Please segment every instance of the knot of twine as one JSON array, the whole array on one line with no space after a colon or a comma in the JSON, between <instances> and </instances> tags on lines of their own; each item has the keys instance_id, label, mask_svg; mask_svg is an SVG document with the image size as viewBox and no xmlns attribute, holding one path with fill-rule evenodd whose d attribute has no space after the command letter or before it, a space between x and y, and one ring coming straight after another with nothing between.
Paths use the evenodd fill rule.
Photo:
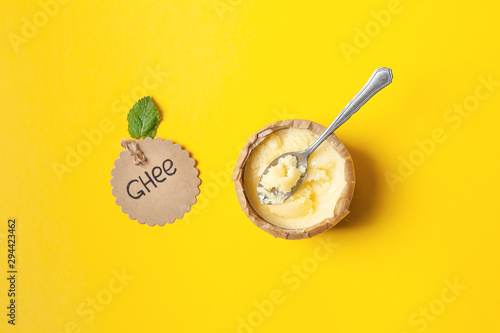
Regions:
<instances>
[{"instance_id":1,"label":"knot of twine","mask_svg":"<svg viewBox=\"0 0 500 333\"><path fill-rule=\"evenodd\" d=\"M139 148L138 144L133 140L126 139L121 141L121 146L127 150L129 154L133 157L133 160L135 165L139 165L145 162L146 158L144 154Z\"/></svg>"}]
</instances>

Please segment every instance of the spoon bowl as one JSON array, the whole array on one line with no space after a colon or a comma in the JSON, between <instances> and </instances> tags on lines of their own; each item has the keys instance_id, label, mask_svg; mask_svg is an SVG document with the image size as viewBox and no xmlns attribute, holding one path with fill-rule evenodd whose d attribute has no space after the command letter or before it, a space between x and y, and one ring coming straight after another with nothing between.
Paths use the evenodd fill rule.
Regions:
<instances>
[{"instance_id":1,"label":"spoon bowl","mask_svg":"<svg viewBox=\"0 0 500 333\"><path fill-rule=\"evenodd\" d=\"M289 152L281 155L275 158L266 168L260 179L258 187L264 186L262 184L262 178L267 173L270 168L276 166L281 158L285 157L289 155L296 157L297 161L297 168L304 167L306 171L303 173L289 192L281 192L278 188L274 187L271 190L272 194L283 198L283 201L287 200L290 196L297 192L304 182L307 176L307 171L309 154L307 153L307 149L299 152ZM269 205L278 204L258 191L259 200L264 204Z\"/></svg>"}]
</instances>

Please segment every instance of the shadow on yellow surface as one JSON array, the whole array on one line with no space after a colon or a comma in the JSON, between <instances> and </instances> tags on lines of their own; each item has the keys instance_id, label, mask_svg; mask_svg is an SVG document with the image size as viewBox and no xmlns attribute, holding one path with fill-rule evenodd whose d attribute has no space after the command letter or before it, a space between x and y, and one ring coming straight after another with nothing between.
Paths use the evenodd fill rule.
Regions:
<instances>
[{"instance_id":1,"label":"shadow on yellow surface","mask_svg":"<svg viewBox=\"0 0 500 333\"><path fill-rule=\"evenodd\" d=\"M353 159L356 177L356 184L352 202L349 208L350 212L343 220L332 229L339 228L349 228L368 225L374 221L373 215L375 211L376 202L379 197L377 193L383 181L383 173L376 169L376 163L373 157L367 151L350 144L345 144Z\"/></svg>"}]
</instances>

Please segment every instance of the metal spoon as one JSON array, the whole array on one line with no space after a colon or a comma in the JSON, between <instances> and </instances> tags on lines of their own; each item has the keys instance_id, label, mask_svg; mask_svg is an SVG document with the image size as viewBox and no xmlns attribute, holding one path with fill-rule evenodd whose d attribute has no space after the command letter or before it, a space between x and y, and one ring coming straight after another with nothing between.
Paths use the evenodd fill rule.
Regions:
<instances>
[{"instance_id":1,"label":"metal spoon","mask_svg":"<svg viewBox=\"0 0 500 333\"><path fill-rule=\"evenodd\" d=\"M378 92L392 82L392 71L388 68L377 68L363 87L338 115L328 128L325 131L311 146L304 150L299 152L289 152L281 155L274 159L265 169L260 179L258 187L261 187L262 177L268 172L269 168L276 165L280 159L288 155L294 155L297 159L297 167L304 166L306 171L299 179L296 184L289 192L283 193L277 188L272 189L273 194L280 192L280 196L283 195L283 201L287 199L299 190L305 180L307 175L308 159L313 152L320 146L322 142L351 117L355 113L372 97ZM267 196L259 194L259 200L264 204L273 204Z\"/></svg>"}]
</instances>

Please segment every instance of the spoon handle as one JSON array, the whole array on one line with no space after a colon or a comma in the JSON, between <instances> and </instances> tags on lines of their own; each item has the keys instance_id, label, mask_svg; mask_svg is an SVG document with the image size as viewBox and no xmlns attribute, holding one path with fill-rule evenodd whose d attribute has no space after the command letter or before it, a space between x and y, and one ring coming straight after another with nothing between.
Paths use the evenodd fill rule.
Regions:
<instances>
[{"instance_id":1,"label":"spoon handle","mask_svg":"<svg viewBox=\"0 0 500 333\"><path fill-rule=\"evenodd\" d=\"M372 97L378 92L392 82L392 71L388 68L382 67L376 69L367 82L363 87L337 116L331 124L319 138L309 147L304 151L309 155L313 153L316 148L320 146L322 142L351 117L355 113Z\"/></svg>"}]
</instances>

